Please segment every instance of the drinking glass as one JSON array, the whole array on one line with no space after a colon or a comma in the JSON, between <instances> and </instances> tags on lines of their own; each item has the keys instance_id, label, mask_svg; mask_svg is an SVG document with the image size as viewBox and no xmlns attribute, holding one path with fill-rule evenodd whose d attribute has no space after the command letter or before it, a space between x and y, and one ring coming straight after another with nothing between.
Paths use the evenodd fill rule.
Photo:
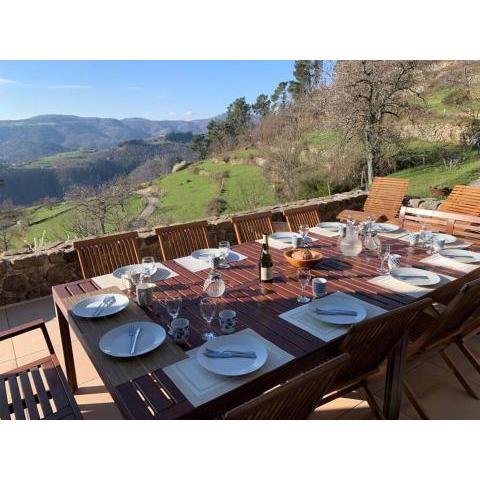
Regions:
<instances>
[{"instance_id":1,"label":"drinking glass","mask_svg":"<svg viewBox=\"0 0 480 480\"><path fill-rule=\"evenodd\" d=\"M378 273L385 274L389 273L389 269L385 267L385 263L386 261L387 263L391 253L390 250L390 245L381 243L378 248L378 255L381 261L379 269L377 271Z\"/></svg>"},{"instance_id":2,"label":"drinking glass","mask_svg":"<svg viewBox=\"0 0 480 480\"><path fill-rule=\"evenodd\" d=\"M230 268L230 266L228 262L228 257L230 249L230 245L229 241L224 240L219 242L220 260L220 267L225 269Z\"/></svg>"},{"instance_id":3,"label":"drinking glass","mask_svg":"<svg viewBox=\"0 0 480 480\"><path fill-rule=\"evenodd\" d=\"M150 277L156 272L156 267L155 258L152 256L142 257L142 268L145 276Z\"/></svg>"},{"instance_id":4,"label":"drinking glass","mask_svg":"<svg viewBox=\"0 0 480 480\"><path fill-rule=\"evenodd\" d=\"M215 333L211 330L211 326L212 322L215 317L216 313L217 303L215 298L207 297L203 297L200 302L200 312L203 319L207 324L207 331L201 335L203 340L209 341L215 337Z\"/></svg>"},{"instance_id":5,"label":"drinking glass","mask_svg":"<svg viewBox=\"0 0 480 480\"><path fill-rule=\"evenodd\" d=\"M309 226L306 224L301 224L299 227L299 232L302 237L303 246L305 247L306 245L306 239L309 232Z\"/></svg>"},{"instance_id":6,"label":"drinking glass","mask_svg":"<svg viewBox=\"0 0 480 480\"><path fill-rule=\"evenodd\" d=\"M311 275L310 269L300 268L297 271L298 280L301 288L301 295L297 298L297 302L302 304L310 302L310 298L305 296L305 290L308 285L310 281Z\"/></svg>"},{"instance_id":7,"label":"drinking glass","mask_svg":"<svg viewBox=\"0 0 480 480\"><path fill-rule=\"evenodd\" d=\"M164 305L167 312L173 321L174 320L178 317L181 307L182 303L182 296L178 296L176 297L169 298L164 300Z\"/></svg>"}]
</instances>

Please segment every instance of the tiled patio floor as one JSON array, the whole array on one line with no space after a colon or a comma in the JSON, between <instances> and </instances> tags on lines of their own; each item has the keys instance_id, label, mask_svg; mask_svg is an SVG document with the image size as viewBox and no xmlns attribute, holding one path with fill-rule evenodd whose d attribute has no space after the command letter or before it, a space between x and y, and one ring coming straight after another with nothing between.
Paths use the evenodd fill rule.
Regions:
<instances>
[{"instance_id":1,"label":"tiled patio floor","mask_svg":"<svg viewBox=\"0 0 480 480\"><path fill-rule=\"evenodd\" d=\"M432 357L422 364L409 366L407 378L427 412L433 419L480 419L480 401L469 397L439 357ZM79 384L79 388L75 395L84 419L118 419L122 418L89 359L77 339L73 337L73 344ZM41 317L47 320L47 326L59 359L63 361L58 324L55 318L52 298L45 298L10 306L0 309L0 330L18 325ZM27 333L14 339L0 342L0 372L4 372L48 354L41 331ZM319 408L311 417L317 419L372 419L372 413L367 404L360 396L353 394L345 398L341 398ZM480 377L455 349L451 349L450 355L455 360L480 395ZM406 419L414 419L418 418L410 404L404 401L401 418ZM480 335L470 341L469 347L480 357ZM371 386L381 404L382 382L376 381Z\"/></svg>"}]
</instances>

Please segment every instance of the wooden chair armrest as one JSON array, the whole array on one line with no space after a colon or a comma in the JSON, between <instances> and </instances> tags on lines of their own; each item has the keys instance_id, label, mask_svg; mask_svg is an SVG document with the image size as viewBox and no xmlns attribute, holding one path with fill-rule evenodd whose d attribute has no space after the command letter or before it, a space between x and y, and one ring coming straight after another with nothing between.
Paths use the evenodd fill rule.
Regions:
<instances>
[{"instance_id":1,"label":"wooden chair armrest","mask_svg":"<svg viewBox=\"0 0 480 480\"><path fill-rule=\"evenodd\" d=\"M46 342L50 353L54 355L54 348L47 330L45 320L43 319L38 319L0 332L0 341L15 337L22 334L38 329L41 329Z\"/></svg>"}]
</instances>

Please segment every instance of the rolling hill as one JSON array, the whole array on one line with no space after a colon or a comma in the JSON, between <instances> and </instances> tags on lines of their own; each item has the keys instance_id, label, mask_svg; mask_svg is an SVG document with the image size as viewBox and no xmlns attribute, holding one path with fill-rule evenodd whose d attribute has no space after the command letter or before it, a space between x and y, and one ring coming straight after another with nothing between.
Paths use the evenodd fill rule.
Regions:
<instances>
[{"instance_id":1,"label":"rolling hill","mask_svg":"<svg viewBox=\"0 0 480 480\"><path fill-rule=\"evenodd\" d=\"M26 119L18 120L0 120L0 163L12 164L24 162L48 155L70 151L90 149L103 149L111 147L123 141L135 139L144 139L173 132L183 132L204 133L207 125L211 119L205 119L186 121L161 120L157 121L140 118L129 118L120 120L109 118L81 117L70 115L42 115Z\"/></svg>"}]
</instances>

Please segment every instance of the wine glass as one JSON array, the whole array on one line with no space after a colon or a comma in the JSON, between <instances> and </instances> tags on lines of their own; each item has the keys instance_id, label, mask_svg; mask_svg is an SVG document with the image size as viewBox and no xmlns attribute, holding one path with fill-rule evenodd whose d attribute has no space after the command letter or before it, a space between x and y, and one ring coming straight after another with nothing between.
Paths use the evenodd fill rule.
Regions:
<instances>
[{"instance_id":1,"label":"wine glass","mask_svg":"<svg viewBox=\"0 0 480 480\"><path fill-rule=\"evenodd\" d=\"M142 258L142 268L145 275L145 276L150 277L155 273L157 269L155 261L155 258L152 256L147 256Z\"/></svg>"},{"instance_id":2,"label":"wine glass","mask_svg":"<svg viewBox=\"0 0 480 480\"><path fill-rule=\"evenodd\" d=\"M310 282L311 274L310 270L305 268L299 268L297 271L297 275L298 279L301 289L301 295L297 298L297 302L302 304L310 302L310 298L305 296L305 290L309 283Z\"/></svg>"},{"instance_id":3,"label":"wine glass","mask_svg":"<svg viewBox=\"0 0 480 480\"><path fill-rule=\"evenodd\" d=\"M309 226L306 224L301 224L299 227L299 232L302 238L302 242L304 247L306 246L306 239L309 232Z\"/></svg>"},{"instance_id":4,"label":"wine glass","mask_svg":"<svg viewBox=\"0 0 480 480\"><path fill-rule=\"evenodd\" d=\"M230 268L230 266L228 262L228 257L230 249L230 245L229 241L224 240L219 242L220 260L220 267L226 269Z\"/></svg>"},{"instance_id":5,"label":"wine glass","mask_svg":"<svg viewBox=\"0 0 480 480\"><path fill-rule=\"evenodd\" d=\"M215 337L215 333L211 329L211 325L214 318L216 314L217 303L215 298L207 297L203 297L200 302L200 312L203 319L207 324L207 331L201 335L203 340L209 341Z\"/></svg>"},{"instance_id":6,"label":"wine glass","mask_svg":"<svg viewBox=\"0 0 480 480\"><path fill-rule=\"evenodd\" d=\"M378 247L378 255L381 261L379 269L377 271L378 273L385 274L389 273L389 269L385 267L385 263L386 261L387 263L391 253L390 245L386 244L380 243Z\"/></svg>"},{"instance_id":7,"label":"wine glass","mask_svg":"<svg viewBox=\"0 0 480 480\"><path fill-rule=\"evenodd\" d=\"M180 296L175 296L177 297L168 298L163 301L164 305L167 312L173 321L174 320L178 317L181 307L182 303L182 297Z\"/></svg>"}]
</instances>

